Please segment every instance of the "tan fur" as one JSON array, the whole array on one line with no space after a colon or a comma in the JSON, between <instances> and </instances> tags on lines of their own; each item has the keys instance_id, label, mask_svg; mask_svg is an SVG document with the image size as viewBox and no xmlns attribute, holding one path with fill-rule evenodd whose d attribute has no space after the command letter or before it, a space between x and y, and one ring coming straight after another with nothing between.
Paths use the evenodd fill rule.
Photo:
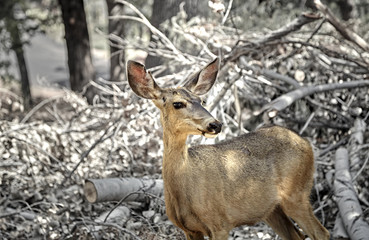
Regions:
<instances>
[{"instance_id":1,"label":"tan fur","mask_svg":"<svg viewBox=\"0 0 369 240\"><path fill-rule=\"evenodd\" d=\"M186 141L189 134L203 134L208 131L209 122L217 122L201 105L201 98L184 88L178 89L160 89L160 96L152 99L161 112L161 121L163 128L164 156L163 163L163 175L165 191L165 199L167 215L171 221L185 232L187 239L202 239L207 236L214 240L228 238L228 232L233 228L245 224L252 225L260 221L265 221L284 239L304 239L302 233L295 228L289 217L295 221L312 240L329 240L329 233L320 223L313 214L309 199L310 192L313 184L314 160L312 149L309 142L288 129L277 126L266 127L245 135L213 145L201 145L187 148ZM186 107L179 109L172 107L175 102L185 103Z\"/></svg>"}]
</instances>

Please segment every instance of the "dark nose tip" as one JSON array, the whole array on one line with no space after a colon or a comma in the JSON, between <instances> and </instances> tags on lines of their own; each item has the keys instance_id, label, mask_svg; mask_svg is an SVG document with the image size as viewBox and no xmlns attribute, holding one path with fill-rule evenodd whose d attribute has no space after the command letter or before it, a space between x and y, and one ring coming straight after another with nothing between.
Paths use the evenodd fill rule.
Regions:
<instances>
[{"instance_id":1,"label":"dark nose tip","mask_svg":"<svg viewBox=\"0 0 369 240\"><path fill-rule=\"evenodd\" d=\"M218 122L212 122L210 123L209 123L208 127L208 131L213 132L215 132L217 134L221 131L222 127L222 123Z\"/></svg>"}]
</instances>

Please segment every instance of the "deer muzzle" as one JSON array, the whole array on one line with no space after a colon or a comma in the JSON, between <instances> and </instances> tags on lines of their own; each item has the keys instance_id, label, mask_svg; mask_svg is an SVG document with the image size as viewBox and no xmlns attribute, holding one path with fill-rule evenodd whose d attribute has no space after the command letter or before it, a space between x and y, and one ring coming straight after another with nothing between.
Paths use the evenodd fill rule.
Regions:
<instances>
[{"instance_id":1,"label":"deer muzzle","mask_svg":"<svg viewBox=\"0 0 369 240\"><path fill-rule=\"evenodd\" d=\"M210 122L207 127L207 130L212 133L216 134L220 133L220 132L222 128L222 123L221 123L217 121L213 122Z\"/></svg>"}]
</instances>

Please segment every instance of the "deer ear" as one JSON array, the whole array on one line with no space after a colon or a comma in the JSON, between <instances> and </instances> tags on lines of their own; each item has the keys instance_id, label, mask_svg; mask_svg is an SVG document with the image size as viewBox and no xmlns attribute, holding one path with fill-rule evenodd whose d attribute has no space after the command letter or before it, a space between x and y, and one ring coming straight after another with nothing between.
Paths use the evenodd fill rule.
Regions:
<instances>
[{"instance_id":1,"label":"deer ear","mask_svg":"<svg viewBox=\"0 0 369 240\"><path fill-rule=\"evenodd\" d=\"M214 83L216 79L218 71L218 66L219 62L217 57L210 63L206 66L200 71L191 78L185 83L184 88L188 89L188 90L197 95L203 95L207 93L210 90Z\"/></svg>"},{"instance_id":2,"label":"deer ear","mask_svg":"<svg viewBox=\"0 0 369 240\"><path fill-rule=\"evenodd\" d=\"M145 66L137 62L133 61L128 61L127 64L127 69L126 71L129 84L133 91L139 96L148 99L155 99L159 98L161 92L161 88L157 85L152 76L150 72L147 72Z\"/></svg>"}]
</instances>

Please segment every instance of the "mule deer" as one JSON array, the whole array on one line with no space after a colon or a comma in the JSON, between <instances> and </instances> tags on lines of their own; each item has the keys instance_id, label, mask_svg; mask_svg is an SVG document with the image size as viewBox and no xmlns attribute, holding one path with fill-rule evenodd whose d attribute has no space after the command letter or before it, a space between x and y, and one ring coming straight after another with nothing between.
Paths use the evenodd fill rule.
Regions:
<instances>
[{"instance_id":1,"label":"mule deer","mask_svg":"<svg viewBox=\"0 0 369 240\"><path fill-rule=\"evenodd\" d=\"M201 145L188 148L186 142L188 135L216 136L221 130L222 124L211 115L204 107L200 96L208 92L214 83L218 72L218 60L215 59L179 88L162 88L157 85L152 76L139 62L127 61L127 77L132 90L139 96L151 100L160 109L164 143L163 166L164 192L167 215L172 222L184 231L187 239L204 239L205 235L215 240L228 238L229 231L233 228L242 225L252 225L260 221L266 222L282 239L304 239L304 235L296 229L289 217L293 219L312 240L329 240L329 233L314 216L309 200L309 196L313 183L314 161L313 152L309 142L288 129L277 126L265 127L254 132L212 145Z\"/></svg>"}]
</instances>

